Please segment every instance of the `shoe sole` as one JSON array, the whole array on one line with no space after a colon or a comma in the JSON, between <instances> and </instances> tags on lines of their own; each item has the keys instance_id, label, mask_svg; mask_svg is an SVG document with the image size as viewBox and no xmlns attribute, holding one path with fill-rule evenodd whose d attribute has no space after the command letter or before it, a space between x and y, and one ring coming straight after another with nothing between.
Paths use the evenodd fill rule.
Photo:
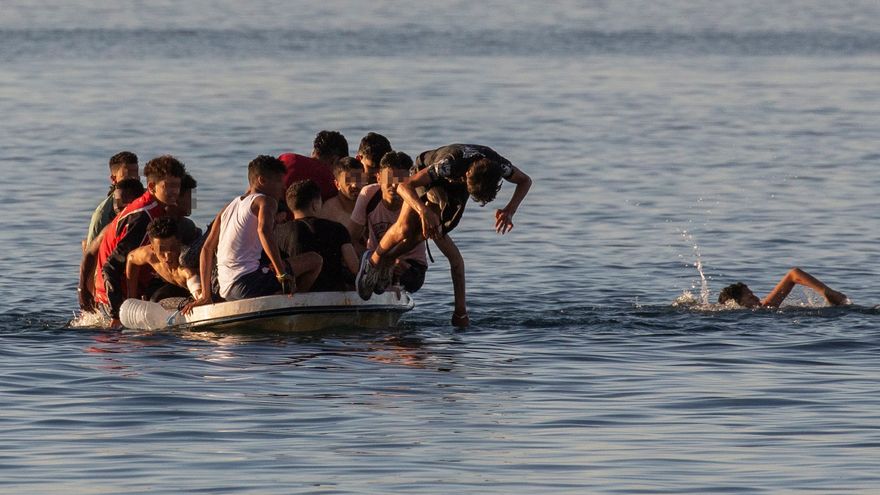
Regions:
<instances>
[{"instance_id":1,"label":"shoe sole","mask_svg":"<svg viewBox=\"0 0 880 495\"><path fill-rule=\"evenodd\" d=\"M364 285L366 272L370 256L372 255L372 251L368 250L362 256L361 261L355 282L356 287L359 297L363 300L369 300L373 293L373 287L367 287Z\"/></svg>"}]
</instances>

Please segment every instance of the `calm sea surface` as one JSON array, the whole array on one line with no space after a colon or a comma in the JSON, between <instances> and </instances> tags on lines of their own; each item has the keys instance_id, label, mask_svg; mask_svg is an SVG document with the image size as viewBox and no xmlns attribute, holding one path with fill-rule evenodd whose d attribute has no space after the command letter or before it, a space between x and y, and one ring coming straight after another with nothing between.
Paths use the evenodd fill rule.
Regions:
<instances>
[{"instance_id":1,"label":"calm sea surface","mask_svg":"<svg viewBox=\"0 0 880 495\"><path fill-rule=\"evenodd\" d=\"M784 1L444 2L413 6L409 2L57 1L5 0L0 7L0 298L0 493L141 494L431 493L878 493L880 486L880 240L880 3ZM507 237L494 234L492 209L472 205L454 236L466 258L472 327L451 329L451 285L442 255L399 328L366 332L347 329L307 336L143 333L67 329L74 312L80 246L91 212L107 190L107 157L126 148L146 160L167 152L179 157L199 182L194 219L202 225L246 185L246 163L259 153L307 152L319 129L340 129L354 151L364 133L377 130L410 155L451 142L490 144L536 180ZM764 295L792 265L802 267L850 297L855 306L826 309L817 295L795 289L788 306L776 311L705 311L672 306L684 292L714 300L722 287L740 279ZM513 188L504 186L497 203L505 202Z\"/></svg>"}]
</instances>

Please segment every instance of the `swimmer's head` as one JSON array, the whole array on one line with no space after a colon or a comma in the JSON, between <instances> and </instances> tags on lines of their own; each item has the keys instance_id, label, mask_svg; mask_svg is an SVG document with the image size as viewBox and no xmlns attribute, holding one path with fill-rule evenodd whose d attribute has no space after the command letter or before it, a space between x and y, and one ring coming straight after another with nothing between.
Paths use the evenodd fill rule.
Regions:
<instances>
[{"instance_id":1,"label":"swimmer's head","mask_svg":"<svg viewBox=\"0 0 880 495\"><path fill-rule=\"evenodd\" d=\"M503 172L501 164L488 158L483 158L476 161L468 168L465 178L468 192L475 202L479 202L482 206L494 200L501 187L502 175Z\"/></svg>"},{"instance_id":2,"label":"swimmer's head","mask_svg":"<svg viewBox=\"0 0 880 495\"><path fill-rule=\"evenodd\" d=\"M760 299L756 296L754 294L747 285L741 282L736 283L724 288L719 294L718 301L720 304L724 304L729 300L733 300L740 306L747 308L753 308L761 305Z\"/></svg>"},{"instance_id":3,"label":"swimmer's head","mask_svg":"<svg viewBox=\"0 0 880 495\"><path fill-rule=\"evenodd\" d=\"M150 240L150 244L154 253L161 262L173 268L179 267L179 258L181 249L180 242L177 236L178 230L178 225L177 220L169 216L165 216L152 220L148 226L147 231Z\"/></svg>"}]
</instances>

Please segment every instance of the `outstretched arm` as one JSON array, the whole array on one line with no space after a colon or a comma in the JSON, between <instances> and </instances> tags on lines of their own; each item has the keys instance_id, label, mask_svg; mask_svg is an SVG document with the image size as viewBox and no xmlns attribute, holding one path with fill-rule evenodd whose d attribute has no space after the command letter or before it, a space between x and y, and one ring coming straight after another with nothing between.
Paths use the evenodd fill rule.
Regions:
<instances>
[{"instance_id":1,"label":"outstretched arm","mask_svg":"<svg viewBox=\"0 0 880 495\"><path fill-rule=\"evenodd\" d=\"M217 215L211 225L211 230L206 238L200 253L200 280L205 282L201 292L201 296L184 306L181 312L187 314L191 312L193 307L213 303L211 287L212 274L214 265L215 255L219 241L221 222L221 217L224 210L221 210Z\"/></svg>"},{"instance_id":2,"label":"outstretched arm","mask_svg":"<svg viewBox=\"0 0 880 495\"><path fill-rule=\"evenodd\" d=\"M464 327L469 326L469 317L467 309L466 300L465 267L463 258L459 250L454 242L448 234L442 238L433 241L449 261L454 293L454 313L452 319L452 325L459 327Z\"/></svg>"},{"instance_id":3,"label":"outstretched arm","mask_svg":"<svg viewBox=\"0 0 880 495\"><path fill-rule=\"evenodd\" d=\"M149 263L149 259L152 254L152 248L148 245L136 249L130 252L127 257L125 273L127 288L127 297L138 299L140 296L139 289L140 267Z\"/></svg>"},{"instance_id":4,"label":"outstretched arm","mask_svg":"<svg viewBox=\"0 0 880 495\"><path fill-rule=\"evenodd\" d=\"M845 295L832 289L816 278L799 268L795 267L790 270L780 281L774 289L762 300L762 305L770 307L778 307L790 293L794 286L798 284L811 288L822 295L830 305L835 306L846 304L847 298Z\"/></svg>"},{"instance_id":5,"label":"outstretched arm","mask_svg":"<svg viewBox=\"0 0 880 495\"><path fill-rule=\"evenodd\" d=\"M496 233L504 234L512 230L513 226L512 219L520 204L527 194L531 186L532 182L531 178L526 174L512 165L513 171L512 175L505 180L517 185L511 198L508 203L504 208L496 210L495 217L496 218L495 225Z\"/></svg>"}]
</instances>

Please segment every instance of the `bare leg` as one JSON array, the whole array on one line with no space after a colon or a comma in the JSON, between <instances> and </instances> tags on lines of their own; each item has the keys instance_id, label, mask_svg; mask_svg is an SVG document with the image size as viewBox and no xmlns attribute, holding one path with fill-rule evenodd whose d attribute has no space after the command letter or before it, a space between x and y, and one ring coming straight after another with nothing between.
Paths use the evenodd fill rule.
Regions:
<instances>
[{"instance_id":1,"label":"bare leg","mask_svg":"<svg viewBox=\"0 0 880 495\"><path fill-rule=\"evenodd\" d=\"M390 227L380 241L379 245L369 260L374 266L381 268L392 265L397 257L411 250L419 242L424 241L419 216L408 204L404 203L400 214L396 223Z\"/></svg>"},{"instance_id":2,"label":"bare leg","mask_svg":"<svg viewBox=\"0 0 880 495\"><path fill-rule=\"evenodd\" d=\"M772 307L778 307L790 293L794 286L798 284L811 288L822 295L830 305L835 306L845 304L847 299L845 295L832 289L808 273L796 267L790 270L780 281L767 297L762 301L762 305Z\"/></svg>"}]
</instances>

